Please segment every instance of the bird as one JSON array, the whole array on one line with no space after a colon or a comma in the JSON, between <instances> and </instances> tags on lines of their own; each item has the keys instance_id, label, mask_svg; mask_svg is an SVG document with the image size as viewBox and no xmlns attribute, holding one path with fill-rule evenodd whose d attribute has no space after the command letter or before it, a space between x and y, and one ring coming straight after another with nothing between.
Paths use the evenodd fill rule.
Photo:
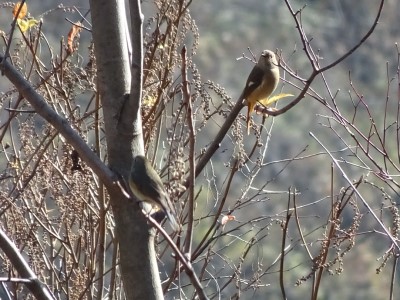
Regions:
<instances>
[{"instance_id":1,"label":"bird","mask_svg":"<svg viewBox=\"0 0 400 300\"><path fill-rule=\"evenodd\" d=\"M165 213L172 227L176 232L180 227L176 219L176 212L174 207L160 177L147 158L141 154L134 157L129 178L129 186L134 196L138 198L138 200L149 203L158 207Z\"/></svg>"},{"instance_id":2,"label":"bird","mask_svg":"<svg viewBox=\"0 0 400 300\"><path fill-rule=\"evenodd\" d=\"M250 115L253 111L255 106L258 101L268 98L273 92L276 88L278 84L279 80L279 69L276 57L274 52L270 50L264 50L261 55L257 63L252 70L249 75L242 93L241 98L240 96L241 101L246 100L248 105L247 120L247 131L249 135L250 129Z\"/></svg>"}]
</instances>

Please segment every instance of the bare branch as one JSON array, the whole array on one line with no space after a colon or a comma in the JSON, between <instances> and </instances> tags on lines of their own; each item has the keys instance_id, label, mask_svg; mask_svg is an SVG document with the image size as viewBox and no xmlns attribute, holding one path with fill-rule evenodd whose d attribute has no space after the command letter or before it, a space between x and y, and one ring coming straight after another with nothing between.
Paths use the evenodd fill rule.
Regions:
<instances>
[{"instance_id":1,"label":"bare branch","mask_svg":"<svg viewBox=\"0 0 400 300\"><path fill-rule=\"evenodd\" d=\"M24 279L30 280L28 282L24 282L33 295L38 299L49 299L53 300L56 299L49 290L47 286L42 283L31 269L20 253L19 250L11 240L10 240L2 229L0 229L0 242L1 248L6 254L20 275Z\"/></svg>"},{"instance_id":2,"label":"bare branch","mask_svg":"<svg viewBox=\"0 0 400 300\"><path fill-rule=\"evenodd\" d=\"M354 191L374 218L397 249L400 251L400 247L397 243L397 241L378 217L361 194L348 177L344 171L341 167L339 163L334 157L330 151L326 148L312 132L310 132L310 134L324 149L331 158L333 162L337 167L340 171L343 176L348 183L353 189Z\"/></svg>"},{"instance_id":3,"label":"bare branch","mask_svg":"<svg viewBox=\"0 0 400 300\"><path fill-rule=\"evenodd\" d=\"M185 257L173 241L165 231L158 223L157 221L153 219L150 215L145 214L146 217L157 230L162 234L177 256L179 260L182 264L196 291L200 300L207 300L208 298L206 295L204 290L197 276L189 259Z\"/></svg>"},{"instance_id":4,"label":"bare branch","mask_svg":"<svg viewBox=\"0 0 400 300\"><path fill-rule=\"evenodd\" d=\"M106 185L108 188L112 188L116 186L115 183L117 179L115 175L88 146L76 132L72 128L66 119L57 114L54 110L49 107L43 97L36 92L27 80L25 80L21 74L6 60L0 54L0 61L3 65L5 75L14 85L25 99L33 106L37 113L43 117L47 121L64 136L68 143L72 145L79 154L82 159L88 164Z\"/></svg>"},{"instance_id":5,"label":"bare branch","mask_svg":"<svg viewBox=\"0 0 400 300\"><path fill-rule=\"evenodd\" d=\"M194 205L195 169L195 132L193 118L193 110L192 101L189 88L189 84L187 76L187 60L186 47L184 46L181 52L182 66L181 70L182 78L182 92L186 108L187 122L189 129L189 176L188 180L189 190L188 218L186 242L184 251L187 255L191 255L192 245L192 241L194 221L193 214L194 216Z\"/></svg>"}]
</instances>

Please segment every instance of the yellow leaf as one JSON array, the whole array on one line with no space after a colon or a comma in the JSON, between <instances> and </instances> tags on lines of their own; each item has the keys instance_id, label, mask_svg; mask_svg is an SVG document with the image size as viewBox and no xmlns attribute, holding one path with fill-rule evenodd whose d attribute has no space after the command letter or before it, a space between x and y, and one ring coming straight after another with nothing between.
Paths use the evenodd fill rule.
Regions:
<instances>
[{"instance_id":1,"label":"yellow leaf","mask_svg":"<svg viewBox=\"0 0 400 300\"><path fill-rule=\"evenodd\" d=\"M16 19L21 19L25 17L27 13L27 5L25 2L23 5L17 17L17 14L21 4L21 2L17 2L14 7L12 12L14 17L18 18Z\"/></svg>"},{"instance_id":2,"label":"yellow leaf","mask_svg":"<svg viewBox=\"0 0 400 300\"><path fill-rule=\"evenodd\" d=\"M17 23L19 26L22 32L24 32L26 31L37 24L38 24L38 21L34 19L26 19L28 20L17 19Z\"/></svg>"},{"instance_id":3,"label":"yellow leaf","mask_svg":"<svg viewBox=\"0 0 400 300\"><path fill-rule=\"evenodd\" d=\"M265 106L268 106L275 102L276 102L283 98L291 96L295 96L291 94L286 94L280 93L282 94L279 94L269 98L260 100L258 102Z\"/></svg>"}]
</instances>

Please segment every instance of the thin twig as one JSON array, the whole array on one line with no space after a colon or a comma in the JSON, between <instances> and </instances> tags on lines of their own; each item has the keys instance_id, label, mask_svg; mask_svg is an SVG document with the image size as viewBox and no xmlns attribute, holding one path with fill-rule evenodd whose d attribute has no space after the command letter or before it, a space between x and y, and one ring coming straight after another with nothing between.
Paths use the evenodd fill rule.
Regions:
<instances>
[{"instance_id":1,"label":"thin twig","mask_svg":"<svg viewBox=\"0 0 400 300\"><path fill-rule=\"evenodd\" d=\"M287 235L288 231L289 221L291 217L292 213L290 212L291 188L289 188L288 199L287 209L286 218L283 230L282 236L281 251L281 255L279 273L279 277L280 287L283 299L285 300L287 299L284 284L284 278L283 274L284 272L284 268L285 248Z\"/></svg>"},{"instance_id":2,"label":"thin twig","mask_svg":"<svg viewBox=\"0 0 400 300\"><path fill-rule=\"evenodd\" d=\"M11 25L11 29L10 36L8 40L7 47L3 58L0 59L0 65L3 72L4 65L3 61L6 61L9 56L10 46L11 48L11 43L13 39L13 35L15 30L17 20L20 13L24 5L26 0L22 0L20 3L20 5ZM3 76L3 73L2 74Z\"/></svg>"},{"instance_id":3,"label":"thin twig","mask_svg":"<svg viewBox=\"0 0 400 300\"><path fill-rule=\"evenodd\" d=\"M195 177L197 177L201 172L214 154L215 152L220 146L223 139L226 135L231 126L236 119L241 110L244 106L243 101L243 97L239 97L239 99L231 110L225 121L221 127L219 131L213 140L213 141L206 151L201 157L196 167ZM186 187L188 183L186 179L185 185Z\"/></svg>"},{"instance_id":4,"label":"thin twig","mask_svg":"<svg viewBox=\"0 0 400 300\"><path fill-rule=\"evenodd\" d=\"M285 0L285 2L294 19L301 38L303 44L304 50L311 63L313 67L313 71L306 83L302 91L299 96L287 105L282 108L278 110L273 110L266 108L261 112L273 116L277 116L284 113L296 105L302 99L303 99L315 77L320 74L334 67L348 57L358 49L369 37L375 29L377 25L380 18L384 3L384 0L381 0L377 15L375 19L373 24L370 29L362 38L357 44L342 56L336 60L324 67L320 68L311 54L312 48L310 48L309 42L304 32L301 22L297 17L298 13L293 10L289 1L290 0Z\"/></svg>"},{"instance_id":5,"label":"thin twig","mask_svg":"<svg viewBox=\"0 0 400 300\"><path fill-rule=\"evenodd\" d=\"M189 191L188 210L188 219L186 240L184 252L188 255L191 255L192 245L193 230L194 220L194 197L195 175L195 132L194 127L192 105L192 101L189 89L189 84L187 76L187 53L185 45L181 52L182 66L181 70L182 78L182 92L186 108L187 122L189 129L189 168L188 187Z\"/></svg>"},{"instance_id":6,"label":"thin twig","mask_svg":"<svg viewBox=\"0 0 400 300\"><path fill-rule=\"evenodd\" d=\"M399 257L400 256L395 255L394 258L392 272L391 280L390 285L390 300L393 300L394 294L394 285L396 281L395 279L396 277L397 269L397 265Z\"/></svg>"},{"instance_id":7,"label":"thin twig","mask_svg":"<svg viewBox=\"0 0 400 300\"><path fill-rule=\"evenodd\" d=\"M4 56L0 55L0 60L3 65L4 74L12 83L26 100L32 105L36 112L52 125L56 130L64 136L68 143L72 145L79 154L79 155L93 170L101 179L105 184L109 188L115 189L117 187L115 183L117 180L116 176L100 159L89 147L76 131L72 128L67 120L56 113L46 102L42 96L37 93L31 85L8 61L4 59Z\"/></svg>"},{"instance_id":8,"label":"thin twig","mask_svg":"<svg viewBox=\"0 0 400 300\"><path fill-rule=\"evenodd\" d=\"M305 239L304 235L302 231L298 214L298 210L296 200L296 188L293 194L293 207L295 218L296 223L299 233L300 237L307 252L310 259L313 260L313 257L309 249Z\"/></svg>"},{"instance_id":9,"label":"thin twig","mask_svg":"<svg viewBox=\"0 0 400 300\"><path fill-rule=\"evenodd\" d=\"M370 212L373 217L383 230L394 245L400 252L400 247L397 243L397 241L392 235L382 222L375 213L373 209L372 209L364 198L354 185L347 175L341 167L339 163L334 157L331 153L322 142L320 142L318 138L311 132L309 134L320 144L331 158L334 163L340 171L342 175L355 192L369 212Z\"/></svg>"},{"instance_id":10,"label":"thin twig","mask_svg":"<svg viewBox=\"0 0 400 300\"><path fill-rule=\"evenodd\" d=\"M195 258L201 254L208 246L213 240L213 237L218 228L217 224L221 225L217 223L219 218L221 214L227 198L231 189L231 187L233 180L234 176L238 170L239 165L239 161L236 159L234 164L229 175L224 194L218 208L218 210L215 215L214 219L208 230L204 235L201 241L193 253L193 258Z\"/></svg>"},{"instance_id":11,"label":"thin twig","mask_svg":"<svg viewBox=\"0 0 400 300\"><path fill-rule=\"evenodd\" d=\"M156 229L161 233L173 250L177 256L177 257L182 264L196 291L198 295L199 299L204 300L208 299L202 286L195 272L191 263L182 253L178 248L174 242L157 221L148 214L144 214L145 216Z\"/></svg>"},{"instance_id":12,"label":"thin twig","mask_svg":"<svg viewBox=\"0 0 400 300\"><path fill-rule=\"evenodd\" d=\"M27 287L34 296L38 299L49 299L53 300L56 299L50 291L47 286L40 281L24 259L18 248L16 246L8 237L2 229L0 229L0 242L1 248L10 260L22 278L30 280L30 282L25 283Z\"/></svg>"}]
</instances>

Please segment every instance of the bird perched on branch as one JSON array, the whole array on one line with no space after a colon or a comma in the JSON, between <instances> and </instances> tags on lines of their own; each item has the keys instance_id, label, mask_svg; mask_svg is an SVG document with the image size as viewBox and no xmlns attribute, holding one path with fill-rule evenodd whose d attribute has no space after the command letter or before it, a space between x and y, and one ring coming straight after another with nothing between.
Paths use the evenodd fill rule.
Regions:
<instances>
[{"instance_id":1,"label":"bird perched on branch","mask_svg":"<svg viewBox=\"0 0 400 300\"><path fill-rule=\"evenodd\" d=\"M132 192L139 200L158 206L166 215L172 227L176 232L179 228L179 224L176 220L176 214L175 209L164 187L160 177L147 158L141 155L134 157L129 179L129 185Z\"/></svg>"},{"instance_id":2,"label":"bird perched on branch","mask_svg":"<svg viewBox=\"0 0 400 300\"><path fill-rule=\"evenodd\" d=\"M240 99L246 99L248 107L247 120L247 130L249 134L250 128L250 115L253 111L256 104L261 100L268 98L273 92L276 88L278 84L279 80L279 70L277 60L275 55L273 51L268 50L264 50L261 55L257 63L252 70L248 78Z\"/></svg>"}]
</instances>

